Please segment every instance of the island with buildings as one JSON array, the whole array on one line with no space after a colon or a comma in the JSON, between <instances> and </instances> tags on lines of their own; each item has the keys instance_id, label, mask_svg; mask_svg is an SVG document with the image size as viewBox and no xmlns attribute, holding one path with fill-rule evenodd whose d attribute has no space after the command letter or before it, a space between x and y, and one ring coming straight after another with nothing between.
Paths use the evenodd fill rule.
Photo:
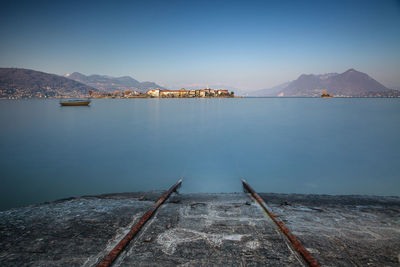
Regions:
<instances>
[{"instance_id":1,"label":"island with buildings","mask_svg":"<svg viewBox=\"0 0 400 267\"><path fill-rule=\"evenodd\" d=\"M327 90L323 90L323 92L321 96L323 98L331 98L334 96L332 95L327 93Z\"/></svg>"},{"instance_id":2,"label":"island with buildings","mask_svg":"<svg viewBox=\"0 0 400 267\"><path fill-rule=\"evenodd\" d=\"M230 92L225 89L211 89L207 87L206 89L191 89L187 90L183 88L179 90L157 89L153 89L149 90L145 93L138 92L136 91L126 90L122 92L118 91L110 92L101 92L89 90L90 97L97 98L208 98L217 98L215 97L224 98L234 97L234 91Z\"/></svg>"},{"instance_id":3,"label":"island with buildings","mask_svg":"<svg viewBox=\"0 0 400 267\"><path fill-rule=\"evenodd\" d=\"M186 90L183 88L179 90L171 90L163 89L165 90L155 89L149 90L146 94L151 97L162 98L167 98L176 97L180 98L203 97L234 97L234 92L229 92L228 90L224 89L211 89L207 87L206 89L196 89Z\"/></svg>"}]
</instances>

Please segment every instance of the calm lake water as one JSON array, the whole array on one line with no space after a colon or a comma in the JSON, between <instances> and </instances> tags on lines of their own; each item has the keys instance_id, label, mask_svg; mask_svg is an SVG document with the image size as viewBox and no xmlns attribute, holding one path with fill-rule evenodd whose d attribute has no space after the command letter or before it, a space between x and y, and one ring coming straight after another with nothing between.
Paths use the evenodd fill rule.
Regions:
<instances>
[{"instance_id":1,"label":"calm lake water","mask_svg":"<svg viewBox=\"0 0 400 267\"><path fill-rule=\"evenodd\" d=\"M1 209L74 196L104 193L165 189L184 176L181 192L238 192L242 190L239 178L245 178L259 192L344 194L400 195L400 99L364 99L260 98L231 99L158 99L94 100L90 107L60 107L58 100L0 100L0 172L1 182L0 195Z\"/></svg>"}]
</instances>

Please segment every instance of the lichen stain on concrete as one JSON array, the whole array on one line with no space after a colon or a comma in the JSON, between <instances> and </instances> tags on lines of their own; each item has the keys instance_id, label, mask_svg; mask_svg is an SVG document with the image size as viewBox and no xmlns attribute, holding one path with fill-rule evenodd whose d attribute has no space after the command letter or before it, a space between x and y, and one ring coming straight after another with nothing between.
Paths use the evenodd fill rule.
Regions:
<instances>
[{"instance_id":1,"label":"lichen stain on concrete","mask_svg":"<svg viewBox=\"0 0 400 267\"><path fill-rule=\"evenodd\" d=\"M185 206L179 209L179 216L182 218L188 218L195 219L198 224L202 223L204 227L211 226L219 221L224 222L229 218L231 224L244 223L250 226L255 226L259 222L264 222L266 217L260 216L255 216L260 214L248 214L248 211L242 212L241 209L247 207L243 207L243 203L237 203L234 205L235 209L233 211L231 206L211 203L195 203L195 205ZM258 205L252 205L252 209L259 209ZM253 217L249 216L253 215Z\"/></svg>"},{"instance_id":2,"label":"lichen stain on concrete","mask_svg":"<svg viewBox=\"0 0 400 267\"><path fill-rule=\"evenodd\" d=\"M252 240L254 241L249 241L244 245L248 248L253 250L258 248L260 246L260 242L257 240Z\"/></svg>"},{"instance_id":3,"label":"lichen stain on concrete","mask_svg":"<svg viewBox=\"0 0 400 267\"><path fill-rule=\"evenodd\" d=\"M162 247L162 251L171 256L175 251L177 246L183 243L204 240L212 246L220 246L225 240L234 241L241 241L243 236L248 236L250 235L236 234L223 234L209 233L202 231L194 230L192 225L194 221L196 224L195 229L205 229L215 224L225 223L228 218L233 221L246 222L250 225L254 225L253 219L241 216L240 211L238 214L238 208L242 206L242 203L238 203L235 208L237 209L232 209L232 205L225 205L198 202L183 206L178 210L180 217L184 219L177 228L170 229L162 233L157 237L157 241ZM258 220L263 220L266 218L261 218ZM199 227L201 225L204 227Z\"/></svg>"},{"instance_id":4,"label":"lichen stain on concrete","mask_svg":"<svg viewBox=\"0 0 400 267\"><path fill-rule=\"evenodd\" d=\"M212 234L201 232L196 231L188 229L177 228L166 231L158 236L157 240L158 244L162 245L162 251L168 255L172 255L175 251L177 246L182 243L189 242L193 242L202 239L214 246L220 246L224 240L236 241L240 241L244 235L237 234L231 235L224 235Z\"/></svg>"},{"instance_id":5,"label":"lichen stain on concrete","mask_svg":"<svg viewBox=\"0 0 400 267\"><path fill-rule=\"evenodd\" d=\"M275 225L262 213L258 205L248 204L253 201L247 194L239 193L231 194L182 194L175 196L158 210L156 218L143 232L143 236L139 236L127 249L126 256L118 262L119 266L135 265L140 266L242 266L250 265L254 266L268 264L278 266L302 266L291 250L287 248L283 237L276 229Z\"/></svg>"},{"instance_id":6,"label":"lichen stain on concrete","mask_svg":"<svg viewBox=\"0 0 400 267\"><path fill-rule=\"evenodd\" d=\"M151 266L303 266L290 246L259 205L254 203L245 193L231 194L186 194L172 195L170 200L165 203L145 226L121 256L114 266ZM130 193L95 196L64 200L0 212L0 266L90 266L122 237L137 219L153 206L155 200L159 199L162 192ZM400 198L396 197L306 195L267 194L260 194L271 209L292 231L315 258L324 266L400 266ZM138 200L144 194L146 199Z\"/></svg>"}]
</instances>

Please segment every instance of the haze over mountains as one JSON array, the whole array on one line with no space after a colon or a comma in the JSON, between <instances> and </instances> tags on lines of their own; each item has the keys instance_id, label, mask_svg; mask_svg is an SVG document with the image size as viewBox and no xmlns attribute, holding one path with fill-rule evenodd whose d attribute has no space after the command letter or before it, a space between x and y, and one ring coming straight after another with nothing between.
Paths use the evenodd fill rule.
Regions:
<instances>
[{"instance_id":1,"label":"haze over mountains","mask_svg":"<svg viewBox=\"0 0 400 267\"><path fill-rule=\"evenodd\" d=\"M331 73L319 75L309 74L304 74L295 80L272 88L256 91L251 93L252 96L274 96L297 97L319 97L325 88L330 95L345 97L400 97L400 91L386 88L386 87L366 74L352 69L350 69L345 72L340 74L336 73Z\"/></svg>"},{"instance_id":2,"label":"haze over mountains","mask_svg":"<svg viewBox=\"0 0 400 267\"><path fill-rule=\"evenodd\" d=\"M106 91L104 92L131 90L144 93L148 90L155 88L165 89L155 83L151 82L140 82L128 76L120 77L114 77L103 75L93 75L87 76L77 72L62 76L28 69L12 68L0 68L0 98L36 98L59 97L69 97L74 98L83 97L87 97L89 90L94 91Z\"/></svg>"},{"instance_id":3,"label":"haze over mountains","mask_svg":"<svg viewBox=\"0 0 400 267\"><path fill-rule=\"evenodd\" d=\"M114 77L105 75L91 75L87 76L78 72L75 72L71 74L65 74L64 76L68 78L98 89L98 90L107 92L116 91L130 90L139 92L144 93L149 90L158 88L161 89L166 89L153 82L140 82L129 76L118 77Z\"/></svg>"},{"instance_id":4,"label":"haze over mountains","mask_svg":"<svg viewBox=\"0 0 400 267\"><path fill-rule=\"evenodd\" d=\"M25 98L58 97L62 96L71 97L78 97L87 95L89 89L90 90L97 91L97 89L76 81L58 75L46 73L28 69L10 68L0 68L0 98L7 98L11 97L16 98Z\"/></svg>"},{"instance_id":5,"label":"haze over mountains","mask_svg":"<svg viewBox=\"0 0 400 267\"><path fill-rule=\"evenodd\" d=\"M96 91L103 91L108 92L130 90L144 93L148 90L156 88L164 89L154 82L140 82L129 76L117 77L102 75L93 75L87 76L77 72L63 76L26 69L10 68L0 68L0 98L54 97L80 97L87 96L89 90ZM319 97L325 88L329 94L336 96L349 97L400 97L400 90L389 89L366 74L349 68L346 72L340 74L336 73L331 73L319 75L309 74L303 74L296 80L282 84L272 88L252 92L248 95L255 96L273 96L296 97ZM244 90L235 90L235 95L246 95Z\"/></svg>"}]
</instances>

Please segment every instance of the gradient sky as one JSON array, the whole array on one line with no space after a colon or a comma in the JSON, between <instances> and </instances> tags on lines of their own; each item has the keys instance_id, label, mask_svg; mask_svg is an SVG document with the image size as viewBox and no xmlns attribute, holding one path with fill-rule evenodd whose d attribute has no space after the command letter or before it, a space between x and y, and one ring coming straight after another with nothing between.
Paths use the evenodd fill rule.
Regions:
<instances>
[{"instance_id":1,"label":"gradient sky","mask_svg":"<svg viewBox=\"0 0 400 267\"><path fill-rule=\"evenodd\" d=\"M268 88L293 79L304 73L344 72L351 67L367 73L388 87L400 87L400 2L392 0L360 1L191 1L14 1L2 1L0 8L0 66L28 68L62 75L76 71L86 74L104 74L116 76L129 75L141 81L149 80L170 88L187 87L191 84L223 85L250 90Z\"/></svg>"}]
</instances>

